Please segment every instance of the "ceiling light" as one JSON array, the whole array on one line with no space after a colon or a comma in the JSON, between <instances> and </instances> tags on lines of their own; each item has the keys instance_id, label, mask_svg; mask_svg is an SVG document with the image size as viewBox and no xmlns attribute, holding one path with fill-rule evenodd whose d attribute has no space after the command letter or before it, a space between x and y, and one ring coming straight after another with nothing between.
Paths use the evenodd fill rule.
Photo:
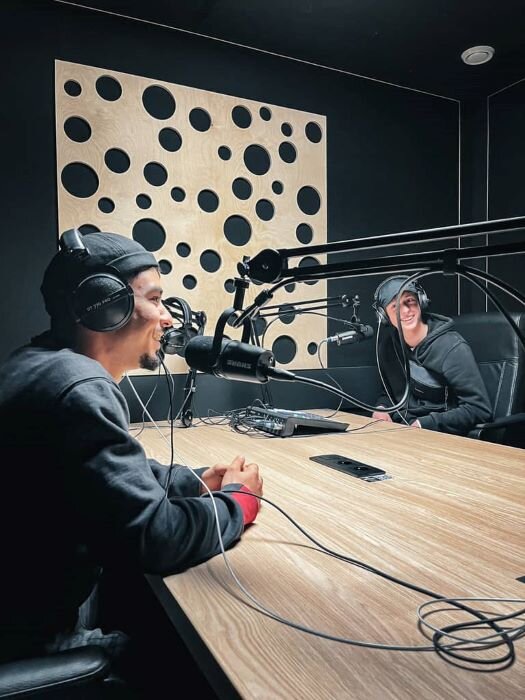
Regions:
<instances>
[{"instance_id":1,"label":"ceiling light","mask_svg":"<svg viewBox=\"0 0 525 700\"><path fill-rule=\"evenodd\" d=\"M463 62L468 65L479 65L490 61L494 55L495 51L493 47L489 46L475 46L464 51L461 55Z\"/></svg>"}]
</instances>

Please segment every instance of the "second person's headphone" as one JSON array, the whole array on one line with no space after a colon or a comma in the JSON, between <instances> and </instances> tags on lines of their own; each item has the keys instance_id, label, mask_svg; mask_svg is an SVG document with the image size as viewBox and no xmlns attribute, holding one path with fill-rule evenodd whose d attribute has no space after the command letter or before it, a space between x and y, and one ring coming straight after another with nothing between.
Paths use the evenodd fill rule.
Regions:
<instances>
[{"instance_id":1,"label":"second person's headphone","mask_svg":"<svg viewBox=\"0 0 525 700\"><path fill-rule=\"evenodd\" d=\"M380 292L386 284L394 280L399 280L404 282L408 279L404 276L395 275L386 279L378 285L374 293L372 307L375 311L379 324L386 325L390 323L388 316L380 301ZM426 292L417 280L413 280L404 291L410 291L415 293L418 299L418 303L422 312L424 312L429 306L430 300Z\"/></svg>"},{"instance_id":2,"label":"second person's headphone","mask_svg":"<svg viewBox=\"0 0 525 700\"><path fill-rule=\"evenodd\" d=\"M182 324L178 327L173 327L166 330L163 337L162 346L163 351L168 354L175 354L184 357L184 353L187 343L195 336L202 332L202 328L193 326L193 313L187 301L178 297L168 297L162 302L174 319Z\"/></svg>"}]
</instances>

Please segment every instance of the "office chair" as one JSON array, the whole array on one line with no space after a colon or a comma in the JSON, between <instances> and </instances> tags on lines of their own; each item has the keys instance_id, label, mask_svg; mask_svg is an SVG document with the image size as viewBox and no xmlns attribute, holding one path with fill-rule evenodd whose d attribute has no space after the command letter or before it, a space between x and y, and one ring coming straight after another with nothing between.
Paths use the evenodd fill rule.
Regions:
<instances>
[{"instance_id":1,"label":"office chair","mask_svg":"<svg viewBox=\"0 0 525 700\"><path fill-rule=\"evenodd\" d=\"M476 359L493 408L492 422L477 425L467 436L487 441L525 448L525 351L514 331L503 315L498 312L464 314L454 318L456 328L469 344ZM511 313L512 318L520 330L525 334L525 311Z\"/></svg>"},{"instance_id":2,"label":"office chair","mask_svg":"<svg viewBox=\"0 0 525 700\"><path fill-rule=\"evenodd\" d=\"M108 658L101 648L94 646L86 646L55 653L41 657L18 660L0 664L0 699L41 698L48 700L118 700L130 697L128 689L122 682L112 677Z\"/></svg>"}]
</instances>

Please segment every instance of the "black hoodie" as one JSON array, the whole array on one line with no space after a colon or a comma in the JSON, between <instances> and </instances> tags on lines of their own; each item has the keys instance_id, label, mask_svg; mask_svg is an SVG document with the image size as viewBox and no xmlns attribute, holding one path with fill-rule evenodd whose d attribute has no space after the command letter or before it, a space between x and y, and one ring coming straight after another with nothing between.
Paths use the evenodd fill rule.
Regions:
<instances>
[{"instance_id":1,"label":"black hoodie","mask_svg":"<svg viewBox=\"0 0 525 700\"><path fill-rule=\"evenodd\" d=\"M117 384L100 363L66 348L54 351L41 338L14 353L0 369L0 461L3 468L0 515L0 536L4 584L0 605L0 658L9 657L15 641L23 650L28 643L74 627L79 606L89 594L102 565L162 574L175 573L205 560L220 552L212 499L200 496L200 486L190 469L177 466L171 471L152 459L147 459L142 446L128 432L128 406ZM240 538L243 528L243 512L228 491L241 487L233 484L213 494L225 548Z\"/></svg>"},{"instance_id":2,"label":"black hoodie","mask_svg":"<svg viewBox=\"0 0 525 700\"><path fill-rule=\"evenodd\" d=\"M454 328L452 319L436 314L426 314L424 321L428 324L428 334L413 350L405 345L410 365L411 382L408 404L401 412L409 424L418 419L422 428L465 436L476 424L490 421L492 413L489 398L475 359L467 342ZM387 392L378 399L378 406L392 406L391 398L397 402L402 396L405 385L401 346L397 330L390 325L385 329L381 328L379 339L379 365ZM392 415L393 421L402 422L402 417L397 413Z\"/></svg>"}]
</instances>

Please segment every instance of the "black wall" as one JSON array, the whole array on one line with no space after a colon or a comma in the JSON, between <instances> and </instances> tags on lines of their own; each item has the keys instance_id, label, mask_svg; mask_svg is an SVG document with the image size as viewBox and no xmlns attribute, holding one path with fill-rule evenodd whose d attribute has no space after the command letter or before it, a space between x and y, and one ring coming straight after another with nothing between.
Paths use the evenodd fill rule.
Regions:
<instances>
[{"instance_id":1,"label":"black wall","mask_svg":"<svg viewBox=\"0 0 525 700\"><path fill-rule=\"evenodd\" d=\"M327 115L328 171L328 239L335 240L458 223L458 102L326 70L162 28L63 5L45 3L15 3L2 9L3 46L10 68L4 72L2 130L5 142L2 192L4 197L1 272L4 285L1 303L4 328L1 338L0 358L46 326L47 319L38 293L42 272L57 246L56 177L54 122L54 59L59 59L98 66ZM357 367L346 375L355 394L370 395L375 374L358 368L373 364L373 343L362 343L330 352L329 364ZM362 298L361 318L365 323L374 320L369 303L378 278L365 277L331 282L329 294L358 293ZM202 412L219 402L218 392L237 406L253 388L231 383L225 395L223 383L201 378L208 388L202 395ZM427 286L435 308L450 315L457 312L456 282L430 279ZM320 405L319 396L311 393L304 397L304 406ZM338 401L327 394L324 406ZM145 392L151 383L139 381ZM341 310L341 316L348 318L348 310ZM329 332L341 330L335 323Z\"/></svg>"},{"instance_id":2,"label":"black wall","mask_svg":"<svg viewBox=\"0 0 525 700\"><path fill-rule=\"evenodd\" d=\"M501 219L525 215L525 132L523 126L525 122L525 79L482 98L464 101L461 105L462 123L461 137L462 145L461 223L491 219ZM474 259L468 263L504 280L523 294L525 294L524 255ZM492 304L486 300L485 295L465 282L461 282L460 307L461 312L494 310ZM469 240L470 245L523 240L523 234L500 234L476 237ZM491 286L502 303L509 309L518 310L522 308L519 303Z\"/></svg>"},{"instance_id":3,"label":"black wall","mask_svg":"<svg viewBox=\"0 0 525 700\"><path fill-rule=\"evenodd\" d=\"M488 160L488 218L495 219L525 215L525 78L519 82L490 96L488 100L489 137ZM488 262L488 270L491 274L501 278L518 290L521 294L525 294L525 255L519 255L513 260L509 257L492 258ZM522 306L505 294L498 294L499 299L511 309L522 310ZM490 242L519 240L517 234L498 235L489 236Z\"/></svg>"}]
</instances>

